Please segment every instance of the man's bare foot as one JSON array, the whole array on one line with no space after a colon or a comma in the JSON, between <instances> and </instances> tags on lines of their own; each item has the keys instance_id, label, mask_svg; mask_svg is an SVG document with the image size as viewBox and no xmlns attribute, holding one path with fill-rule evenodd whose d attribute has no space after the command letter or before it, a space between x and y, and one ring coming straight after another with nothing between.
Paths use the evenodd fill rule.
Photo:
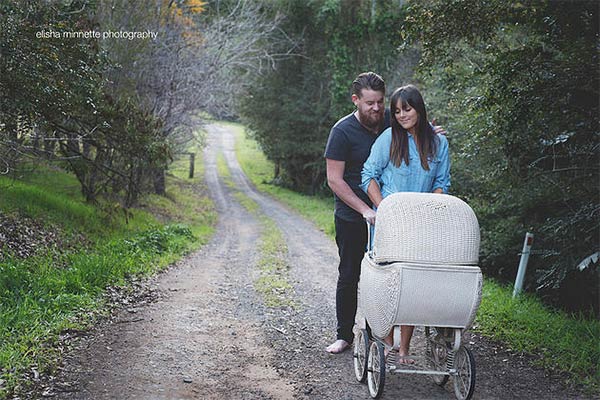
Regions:
<instances>
[{"instance_id":1,"label":"man's bare foot","mask_svg":"<svg viewBox=\"0 0 600 400\"><path fill-rule=\"evenodd\" d=\"M338 354L343 352L349 348L350 348L350 344L346 341L342 339L338 339L333 343L326 348L326 351L333 354Z\"/></svg>"}]
</instances>

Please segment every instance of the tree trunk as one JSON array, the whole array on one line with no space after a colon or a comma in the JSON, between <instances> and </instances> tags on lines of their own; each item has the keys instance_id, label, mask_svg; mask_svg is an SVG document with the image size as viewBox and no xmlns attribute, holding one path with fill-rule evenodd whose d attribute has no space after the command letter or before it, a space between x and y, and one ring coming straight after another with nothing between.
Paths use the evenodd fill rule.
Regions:
<instances>
[{"instance_id":1,"label":"tree trunk","mask_svg":"<svg viewBox=\"0 0 600 400\"><path fill-rule=\"evenodd\" d=\"M82 153L84 157L89 158L91 157L92 151L92 147L90 143L86 140L83 140L82 147Z\"/></svg>"},{"instance_id":2,"label":"tree trunk","mask_svg":"<svg viewBox=\"0 0 600 400\"><path fill-rule=\"evenodd\" d=\"M165 172L166 171L162 168L155 168L153 172L153 182L155 194L162 195L162 196L166 195Z\"/></svg>"}]
</instances>

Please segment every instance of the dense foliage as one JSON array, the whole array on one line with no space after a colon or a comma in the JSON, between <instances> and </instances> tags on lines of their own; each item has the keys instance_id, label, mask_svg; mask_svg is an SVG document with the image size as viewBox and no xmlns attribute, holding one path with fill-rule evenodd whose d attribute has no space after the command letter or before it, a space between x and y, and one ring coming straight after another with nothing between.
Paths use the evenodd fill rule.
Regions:
<instances>
[{"instance_id":1,"label":"dense foliage","mask_svg":"<svg viewBox=\"0 0 600 400\"><path fill-rule=\"evenodd\" d=\"M109 0L7 0L0 4L0 173L18 176L23 157L37 162L42 156L66 166L75 174L88 201L95 202L101 196L119 200L126 208L134 205L141 194L152 190L165 195L164 172L176 154L187 152L191 141L201 139L197 131L202 111L222 116L232 116L231 98L251 75L259 71L265 61L274 62L279 56L268 53L270 43L277 40L278 27L277 18L266 19L253 1L241 0L210 3L200 0L113 1ZM286 44L279 46L285 52Z\"/></svg>"},{"instance_id":2,"label":"dense foliage","mask_svg":"<svg viewBox=\"0 0 600 400\"><path fill-rule=\"evenodd\" d=\"M514 278L525 231L535 233L534 253L531 257L527 286L570 309L590 309L598 306L598 267L592 263L581 272L577 267L582 260L598 251L598 180L598 124L599 112L598 7L594 1L528 1L438 0L401 2L326 0L308 2L291 0L274 3L278 11L286 15L285 31L302 39L296 55L276 64L276 68L255 81L251 91L240 99L242 116L266 154L275 164L279 181L298 190L315 192L324 187L324 162L322 156L329 129L335 121L352 110L349 89L352 79L362 71L373 70L383 75L390 90L402 83L415 82L422 87L431 114L448 129L452 152L453 194L463 197L476 209L482 229L482 263L487 273L509 281ZM419 57L417 72L413 74L415 57Z\"/></svg>"},{"instance_id":3,"label":"dense foliage","mask_svg":"<svg viewBox=\"0 0 600 400\"><path fill-rule=\"evenodd\" d=\"M599 161L598 143L600 110L598 105L600 68L597 49L599 16L597 2L542 2L538 1L520 2L456 0L416 2L410 6L405 31L410 39L422 46L421 78L427 85L432 108L444 116L450 131L454 158L453 172L454 192L468 199L477 211L482 228L484 265L488 274L513 280L525 231L533 232L535 236L534 253L530 260L528 284L558 303L574 309L598 307L598 266L593 264L582 272L576 269L580 262L598 250L600 205L598 201Z\"/></svg>"},{"instance_id":4,"label":"dense foliage","mask_svg":"<svg viewBox=\"0 0 600 400\"><path fill-rule=\"evenodd\" d=\"M96 201L98 195L109 193L122 199L126 207L131 206L143 190L144 172L151 166L164 166L168 160L168 145L156 132L160 132L160 122L133 101L131 92L118 95L108 94L106 73L114 64L98 40L64 37L65 32L84 32L97 29L98 23L93 16L95 2L82 1L59 2L17 1L11 0L1 4L0 30L4 33L0 38L1 63L0 86L0 161L3 165L2 172L18 176L20 159L27 157L36 161L42 156L66 164L80 182L82 192L88 201Z\"/></svg>"},{"instance_id":5,"label":"dense foliage","mask_svg":"<svg viewBox=\"0 0 600 400\"><path fill-rule=\"evenodd\" d=\"M400 42L400 36L394 34L394 26L398 28L402 10L395 4L380 2L374 7L375 2L342 0L314 1L282 0L275 3L269 2L276 12L284 13L286 17L281 27L299 42L295 54L277 63L274 69L256 79L246 94L240 97L240 113L265 153L276 165L278 182L306 192L314 193L323 189L325 173L322 155L330 128L338 119L352 111L352 104L350 100L350 84L358 73L368 70L376 71L385 77L389 76L388 85L392 87L392 82L407 79L411 72L411 59L398 59L397 46Z\"/></svg>"}]
</instances>

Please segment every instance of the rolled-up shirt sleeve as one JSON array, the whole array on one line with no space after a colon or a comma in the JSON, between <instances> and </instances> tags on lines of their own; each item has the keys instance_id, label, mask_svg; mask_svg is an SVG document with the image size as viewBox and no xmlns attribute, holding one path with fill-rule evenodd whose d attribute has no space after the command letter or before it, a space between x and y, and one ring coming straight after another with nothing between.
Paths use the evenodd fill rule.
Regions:
<instances>
[{"instance_id":1,"label":"rolled-up shirt sleeve","mask_svg":"<svg viewBox=\"0 0 600 400\"><path fill-rule=\"evenodd\" d=\"M383 170L389 162L389 157L391 141L391 131L389 128L380 135L372 146L370 154L363 167L361 175L361 189L367 193L370 182L374 178L381 188L381 178Z\"/></svg>"},{"instance_id":2,"label":"rolled-up shirt sleeve","mask_svg":"<svg viewBox=\"0 0 600 400\"><path fill-rule=\"evenodd\" d=\"M438 155L440 162L433 185L432 191L439 188L443 189L443 193L447 194L449 190L450 184L450 167L449 148L447 139L442 135L438 135L440 140L439 145Z\"/></svg>"}]
</instances>

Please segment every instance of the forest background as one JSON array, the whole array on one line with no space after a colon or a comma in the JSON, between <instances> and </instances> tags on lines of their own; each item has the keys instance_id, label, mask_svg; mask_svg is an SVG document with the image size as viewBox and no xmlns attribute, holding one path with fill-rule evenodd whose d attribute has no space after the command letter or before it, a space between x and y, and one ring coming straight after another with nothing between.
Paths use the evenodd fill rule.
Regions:
<instances>
[{"instance_id":1,"label":"forest background","mask_svg":"<svg viewBox=\"0 0 600 400\"><path fill-rule=\"evenodd\" d=\"M326 185L323 152L330 128L340 118L353 110L348 87L357 74L371 69L384 77L389 91L402 84L415 83L424 94L430 114L448 131L452 162L452 194L463 198L475 209L482 231L481 265L487 275L506 281L514 279L525 232L534 232L535 242L527 279L527 290L536 292L552 306L598 316L599 170L598 136L599 132L599 4L594 1L563 1L439 0L417 1L350 0L230 0L212 1L184 0L122 1L101 0L45 1L9 0L0 4L0 173L15 177L41 159L64 167L76 176L87 202L115 201L126 212L146 192L164 193L165 171L178 154L185 153L192 141L202 141L193 128L209 117L243 121L275 167L273 183L316 196L332 196ZM139 40L66 39L40 38L39 32L156 32L156 38Z\"/></svg>"}]
</instances>

